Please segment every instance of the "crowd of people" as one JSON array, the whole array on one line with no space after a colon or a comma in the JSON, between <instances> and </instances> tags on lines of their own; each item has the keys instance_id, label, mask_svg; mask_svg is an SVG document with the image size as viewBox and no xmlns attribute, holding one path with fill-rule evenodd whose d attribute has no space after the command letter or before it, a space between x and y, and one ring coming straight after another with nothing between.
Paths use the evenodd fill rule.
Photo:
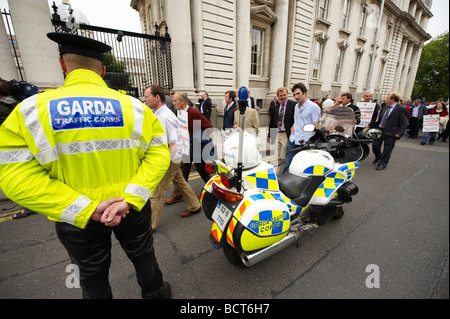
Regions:
<instances>
[{"instance_id":1,"label":"crowd of people","mask_svg":"<svg viewBox=\"0 0 450 319\"><path fill-rule=\"evenodd\" d=\"M156 229L165 203L169 205L187 199L187 208L181 213L181 217L188 217L200 211L200 202L188 182L192 162L205 183L212 177L205 167L205 162L213 156L212 141L209 135L213 126L210 120L212 103L207 93L194 105L185 92L165 92L160 85L151 85L145 91L144 104L137 99L108 88L102 78L106 72L101 55L112 50L110 46L95 40L72 34L48 33L48 38L60 45L60 66L66 76L64 87L32 96L20 103L13 98L5 81L0 80L0 186L6 195L32 213L36 211L56 222L56 232L72 261L80 270L80 281L84 298L113 298L108 276L111 259L111 235L113 231L135 268L143 298L169 298L171 294L170 285L164 281L155 256L152 234ZM310 99L305 84L297 83L290 89L295 101L288 100L289 88L280 87L269 111L270 121L267 142L278 146L278 174L286 173L295 154L291 151L309 140L315 133L303 130L304 125L314 123L318 128L322 112L330 109L347 108L354 112L354 126L361 123L361 114L349 92L336 97L333 102L328 95L323 101ZM408 122L410 138L417 138L424 114L440 115L440 132L425 133L421 143L432 144L439 139L446 143L448 136L448 106L438 100L433 107L426 107L417 100L411 105L400 100L399 93L391 92L382 105L376 104L371 121L363 128L381 128L381 137L372 144L378 170L385 169L396 141L406 133ZM249 96L244 123L239 122L239 109L235 91L227 91L224 95L222 131L227 132L234 129L253 130L257 135L260 125L254 100ZM174 190L170 198L164 200L164 194L173 183ZM189 148L185 150L183 126L188 133ZM186 123L180 125L179 114L187 114ZM364 94L364 102L372 101L371 92ZM25 210L19 218L28 216Z\"/></svg>"},{"instance_id":2,"label":"crowd of people","mask_svg":"<svg viewBox=\"0 0 450 319\"><path fill-rule=\"evenodd\" d=\"M307 96L308 90L304 84L298 83L290 90L296 101L288 99L289 89L285 87L279 88L274 99L269 108L269 128L267 138L267 144L276 144L277 153L277 175L287 172L294 154L291 150L301 145L311 137L313 133L302 131L303 124L314 123L317 127L321 113L340 107L350 108L354 114L355 132L370 128L383 128L384 134L373 145L374 161L379 171L386 168L396 141L407 132L412 139L416 139L425 115L439 115L439 130L435 132L424 132L421 144L434 144L437 139L447 143L449 133L448 122L448 105L441 100L424 105L418 98L413 102L400 99L399 95L394 92L380 105L373 97L371 92L365 92L361 102L375 103L372 117L369 123L364 126L357 127L361 121L361 112L355 104L351 92L336 96L332 99L330 95L312 100ZM151 85L145 91L143 102L152 109L165 129L171 154L171 165L152 196L152 228L155 232L164 205L170 205L187 199L188 208L180 214L184 218L201 211L200 204L188 182L192 162L205 184L211 177L205 168L205 158L192 150L197 140L203 146L212 141L203 141L205 131L214 127L211 123L212 102L207 92L194 104L185 92L168 91L157 85ZM222 130L226 133L231 130L239 128L239 112L237 92L231 90L226 92L222 103L223 117ZM11 96L7 82L0 79L0 108L2 123L20 101ZM260 128L259 118L253 97L249 96L243 128L257 135ZM177 110L187 111L188 117L188 128L190 140L190 150L183 157L181 134L178 124ZM14 216L14 218L22 218L35 213L26 209ZM402 113L394 125L393 122L396 112L391 112L397 104ZM172 195L164 200L164 194L172 183L174 187ZM194 134L193 121L199 121L201 131ZM384 142L384 153L380 151ZM384 114L387 109L393 109L388 113Z\"/></svg>"},{"instance_id":3,"label":"crowd of people","mask_svg":"<svg viewBox=\"0 0 450 319\"><path fill-rule=\"evenodd\" d=\"M407 132L412 139L416 139L423 122L423 115L440 114L439 132L425 133L421 144L423 145L428 141L432 145L436 139L440 139L445 143L448 138L448 107L441 100L427 106L417 99L413 104L401 99L399 94L395 92L390 93L381 105L375 100L371 92L365 92L361 102L374 104L372 116L368 123L361 125L361 113L358 107L353 102L352 94L346 93L336 96L333 100L329 94L324 99L318 98L313 100L322 113L342 107L350 108L353 112L354 116L355 134L365 129L376 128L382 129L382 136L373 142L373 152L375 156L373 163L377 164L376 169L381 170L386 168L396 142ZM277 128L278 132L287 132L287 140L283 134L278 134L276 139L278 144L278 162L279 168L278 173L284 172L288 169L291 159L296 154L289 151L294 147L300 145L302 141L288 148L286 146L291 135L290 129L294 123L294 111L301 110L302 105L308 105L308 100L296 99L298 103L287 101L287 88L282 88L277 92L277 96L271 104L269 112L270 116L270 128ZM272 141L269 133L268 142ZM383 152L380 151L384 144Z\"/></svg>"},{"instance_id":4,"label":"crowd of people","mask_svg":"<svg viewBox=\"0 0 450 319\"><path fill-rule=\"evenodd\" d=\"M423 126L423 116L428 115L439 115L440 118L438 131L434 132L425 132L421 145L429 144L433 145L436 140L440 140L444 143L448 141L448 127L449 103L440 98L440 99L428 103L416 98L414 101L404 99L400 99L399 103L407 109L407 114L408 122L406 131L411 139L416 139ZM386 102L384 102L380 105L377 100L372 100L372 92L366 92L360 102L376 102L372 120L367 127L371 128L375 127L375 122L380 113L380 110L386 106ZM336 96L333 101L330 95L325 96L327 97L314 99L314 102L320 106L322 110L326 110L328 107L345 104L342 100L342 95ZM352 106L355 112L355 116L358 117L358 110L355 110L355 106Z\"/></svg>"}]
</instances>

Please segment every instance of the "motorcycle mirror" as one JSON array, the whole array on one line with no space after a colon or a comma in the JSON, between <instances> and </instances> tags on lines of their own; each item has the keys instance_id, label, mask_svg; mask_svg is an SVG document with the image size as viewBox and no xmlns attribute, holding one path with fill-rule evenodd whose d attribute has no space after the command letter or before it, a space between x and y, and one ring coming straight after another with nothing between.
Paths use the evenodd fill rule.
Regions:
<instances>
[{"instance_id":1,"label":"motorcycle mirror","mask_svg":"<svg viewBox=\"0 0 450 319\"><path fill-rule=\"evenodd\" d=\"M308 132L313 132L315 129L315 125L313 124L305 124L303 128L303 131Z\"/></svg>"}]
</instances>

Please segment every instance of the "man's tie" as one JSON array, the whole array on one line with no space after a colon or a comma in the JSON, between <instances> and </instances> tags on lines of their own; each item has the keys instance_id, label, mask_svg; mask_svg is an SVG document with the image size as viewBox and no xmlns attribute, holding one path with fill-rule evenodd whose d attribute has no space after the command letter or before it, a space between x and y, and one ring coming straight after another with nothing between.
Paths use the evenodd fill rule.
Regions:
<instances>
[{"instance_id":1,"label":"man's tie","mask_svg":"<svg viewBox=\"0 0 450 319\"><path fill-rule=\"evenodd\" d=\"M385 128L386 123L389 116L392 108L390 106L389 109L386 111L381 124L381 128Z\"/></svg>"},{"instance_id":2,"label":"man's tie","mask_svg":"<svg viewBox=\"0 0 450 319\"><path fill-rule=\"evenodd\" d=\"M277 123L278 125L278 129L279 131L282 127L283 116L284 116L285 103L282 103L280 106L278 119Z\"/></svg>"}]
</instances>

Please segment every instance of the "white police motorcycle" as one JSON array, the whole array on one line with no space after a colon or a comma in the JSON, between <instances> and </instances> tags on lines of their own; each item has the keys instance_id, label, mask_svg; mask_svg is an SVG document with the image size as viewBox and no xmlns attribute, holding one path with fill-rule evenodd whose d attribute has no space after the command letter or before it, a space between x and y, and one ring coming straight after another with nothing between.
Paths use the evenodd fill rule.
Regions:
<instances>
[{"instance_id":1,"label":"white police motorcycle","mask_svg":"<svg viewBox=\"0 0 450 319\"><path fill-rule=\"evenodd\" d=\"M316 130L316 134L320 136L305 143L294 157L287 173L277 176L272 165L261 160L256 136L245 132L233 133L224 143L224 162L216 161L207 163L207 169L214 174L204 187L200 199L205 214L213 223L209 237L214 247L223 250L228 261L238 267L251 267L298 241L301 233L309 233L312 229L324 224L332 218L339 219L343 216L343 205L352 201L352 197L358 193L358 188L352 181L358 167L359 151L355 151L355 145L371 142L369 138L358 140L352 139L354 114L352 119L346 118L343 112L335 112L332 119L322 118L320 130ZM239 91L240 114L242 124L248 95L245 87ZM305 130L315 131L314 124L305 125ZM368 137L378 132L369 131Z\"/></svg>"}]
</instances>

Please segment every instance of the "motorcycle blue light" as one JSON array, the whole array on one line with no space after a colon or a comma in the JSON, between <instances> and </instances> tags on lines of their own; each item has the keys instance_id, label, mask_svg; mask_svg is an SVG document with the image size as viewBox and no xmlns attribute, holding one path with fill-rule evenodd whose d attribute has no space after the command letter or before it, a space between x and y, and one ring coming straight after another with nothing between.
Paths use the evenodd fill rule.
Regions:
<instances>
[{"instance_id":1,"label":"motorcycle blue light","mask_svg":"<svg viewBox=\"0 0 450 319\"><path fill-rule=\"evenodd\" d=\"M239 94L238 92L239 99L240 101L244 101L247 100L249 95L248 90L245 86L244 86L239 89Z\"/></svg>"}]
</instances>

